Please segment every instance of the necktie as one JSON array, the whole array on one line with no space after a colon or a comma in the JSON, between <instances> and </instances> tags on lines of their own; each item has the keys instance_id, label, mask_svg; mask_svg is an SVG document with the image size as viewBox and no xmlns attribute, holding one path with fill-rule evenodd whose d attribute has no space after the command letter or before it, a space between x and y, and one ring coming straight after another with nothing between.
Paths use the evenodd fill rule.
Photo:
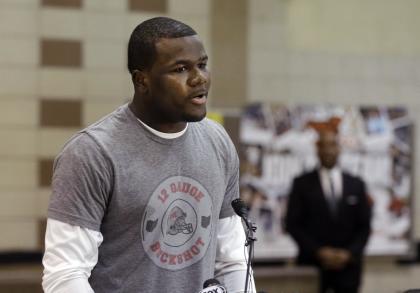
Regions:
<instances>
[{"instance_id":1,"label":"necktie","mask_svg":"<svg viewBox=\"0 0 420 293\"><path fill-rule=\"evenodd\" d=\"M334 186L334 182L332 176L330 175L329 174L328 178L330 186L330 196L328 197L328 201L330 208L330 209L333 214L336 212L337 208L337 199Z\"/></svg>"}]
</instances>

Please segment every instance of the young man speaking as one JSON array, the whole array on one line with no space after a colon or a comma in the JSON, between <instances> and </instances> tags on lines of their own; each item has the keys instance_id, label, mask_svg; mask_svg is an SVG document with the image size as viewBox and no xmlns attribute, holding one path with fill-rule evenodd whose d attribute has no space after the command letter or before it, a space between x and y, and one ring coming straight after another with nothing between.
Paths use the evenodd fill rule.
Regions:
<instances>
[{"instance_id":1,"label":"young man speaking","mask_svg":"<svg viewBox=\"0 0 420 293\"><path fill-rule=\"evenodd\" d=\"M164 17L146 20L134 29L128 45L128 68L131 74L135 92L132 101L72 137L55 160L51 199L48 211L43 286L45 292L130 292L200 292L205 280L215 277L227 287L228 292L243 292L246 270L244 248L245 236L240 220L231 207L231 201L239 196L238 177L239 161L234 146L223 128L216 123L205 118L210 79L205 50L195 31L184 23Z\"/></svg>"}]
</instances>

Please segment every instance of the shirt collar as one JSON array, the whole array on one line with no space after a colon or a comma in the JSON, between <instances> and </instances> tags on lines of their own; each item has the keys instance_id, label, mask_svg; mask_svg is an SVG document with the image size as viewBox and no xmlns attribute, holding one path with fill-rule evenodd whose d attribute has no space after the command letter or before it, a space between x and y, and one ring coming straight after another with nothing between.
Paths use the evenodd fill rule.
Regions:
<instances>
[{"instance_id":1,"label":"shirt collar","mask_svg":"<svg viewBox=\"0 0 420 293\"><path fill-rule=\"evenodd\" d=\"M337 165L333 167L334 168L328 169L326 168L321 166L320 168L320 172L327 175L332 176L336 176L340 173L340 169Z\"/></svg>"},{"instance_id":2,"label":"shirt collar","mask_svg":"<svg viewBox=\"0 0 420 293\"><path fill-rule=\"evenodd\" d=\"M162 138L167 139L174 139L179 137L183 135L186 131L188 127L188 123L187 123L185 128L182 130L178 132L174 133L166 133L158 131L149 126L139 119L137 118L138 121L148 130L155 135Z\"/></svg>"}]
</instances>

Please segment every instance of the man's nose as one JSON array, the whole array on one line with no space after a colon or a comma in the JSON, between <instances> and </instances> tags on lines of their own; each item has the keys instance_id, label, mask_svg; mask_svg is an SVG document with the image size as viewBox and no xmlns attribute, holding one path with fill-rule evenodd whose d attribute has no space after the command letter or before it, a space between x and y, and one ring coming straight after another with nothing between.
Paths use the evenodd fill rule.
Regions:
<instances>
[{"instance_id":1,"label":"man's nose","mask_svg":"<svg viewBox=\"0 0 420 293\"><path fill-rule=\"evenodd\" d=\"M208 82L208 73L203 71L199 69L196 69L192 71L189 83L191 84L189 85L193 87L204 84Z\"/></svg>"}]
</instances>

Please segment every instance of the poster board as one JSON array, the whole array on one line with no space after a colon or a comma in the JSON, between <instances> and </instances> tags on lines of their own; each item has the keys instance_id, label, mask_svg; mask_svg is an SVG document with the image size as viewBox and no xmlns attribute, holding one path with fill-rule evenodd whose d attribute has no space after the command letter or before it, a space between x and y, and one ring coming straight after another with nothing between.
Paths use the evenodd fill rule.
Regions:
<instances>
[{"instance_id":1,"label":"poster board","mask_svg":"<svg viewBox=\"0 0 420 293\"><path fill-rule=\"evenodd\" d=\"M285 230L284 223L288 194L290 190L292 181L298 175L316 168L318 162L315 146L318 135L316 128L335 123L339 132L341 148L339 163L343 170L360 177L366 182L369 196L373 202L372 232L366 251L367 255L403 255L409 253L411 238L412 157L413 125L405 107L367 106L359 106L305 105L291 106L257 103L246 107L240 117L239 151L241 162L241 196L251 207L250 215L258 227L255 248L255 259L289 258L296 254L296 246Z\"/></svg>"}]
</instances>

